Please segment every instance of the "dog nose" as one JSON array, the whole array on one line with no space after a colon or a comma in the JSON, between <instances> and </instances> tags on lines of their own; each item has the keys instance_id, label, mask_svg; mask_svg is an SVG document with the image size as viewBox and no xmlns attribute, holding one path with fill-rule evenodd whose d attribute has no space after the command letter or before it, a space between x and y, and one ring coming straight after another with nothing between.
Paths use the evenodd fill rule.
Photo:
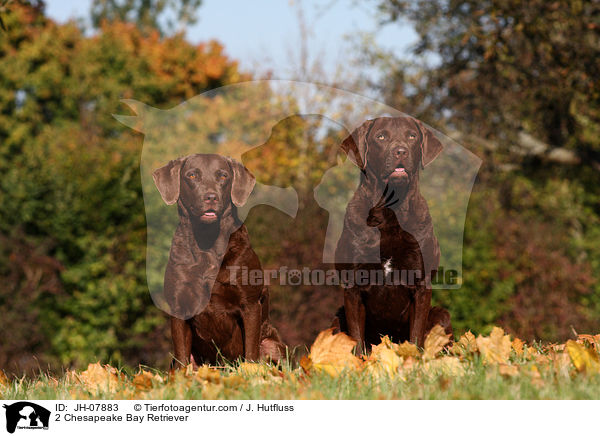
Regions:
<instances>
[{"instance_id":1,"label":"dog nose","mask_svg":"<svg viewBox=\"0 0 600 436\"><path fill-rule=\"evenodd\" d=\"M396 148L395 153L396 157L400 157L404 158L408 156L408 149L405 147L399 146L401 147Z\"/></svg>"},{"instance_id":2,"label":"dog nose","mask_svg":"<svg viewBox=\"0 0 600 436\"><path fill-rule=\"evenodd\" d=\"M205 193L204 201L207 202L216 202L218 201L218 197L216 193L210 192L206 194Z\"/></svg>"}]
</instances>

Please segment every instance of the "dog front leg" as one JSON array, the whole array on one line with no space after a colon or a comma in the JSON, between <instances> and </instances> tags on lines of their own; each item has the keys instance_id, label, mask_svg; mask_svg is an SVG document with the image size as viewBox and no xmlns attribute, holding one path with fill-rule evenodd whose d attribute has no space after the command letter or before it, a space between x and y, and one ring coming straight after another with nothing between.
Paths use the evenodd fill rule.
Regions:
<instances>
[{"instance_id":1,"label":"dog front leg","mask_svg":"<svg viewBox=\"0 0 600 436\"><path fill-rule=\"evenodd\" d=\"M242 318L244 330L244 353L246 360L255 361L259 360L260 354L260 337L262 312L261 303L256 303L245 307L242 311Z\"/></svg>"},{"instance_id":2,"label":"dog front leg","mask_svg":"<svg viewBox=\"0 0 600 436\"><path fill-rule=\"evenodd\" d=\"M431 304L431 299L432 293L431 289L423 288L416 291L414 298L414 302L411 309L410 326L410 341L415 344L422 347L424 344L425 329L426 330L429 311Z\"/></svg>"},{"instance_id":3,"label":"dog front leg","mask_svg":"<svg viewBox=\"0 0 600 436\"><path fill-rule=\"evenodd\" d=\"M191 327L187 321L171 316L171 332L174 348L174 355L175 359L174 366L176 368L180 368L184 367L190 363L190 359L192 343L192 336Z\"/></svg>"},{"instance_id":4,"label":"dog front leg","mask_svg":"<svg viewBox=\"0 0 600 436\"><path fill-rule=\"evenodd\" d=\"M348 332L351 337L357 341L357 353L361 354L364 348L366 315L366 310L360 294L360 290L355 289L344 291L344 308Z\"/></svg>"}]
</instances>

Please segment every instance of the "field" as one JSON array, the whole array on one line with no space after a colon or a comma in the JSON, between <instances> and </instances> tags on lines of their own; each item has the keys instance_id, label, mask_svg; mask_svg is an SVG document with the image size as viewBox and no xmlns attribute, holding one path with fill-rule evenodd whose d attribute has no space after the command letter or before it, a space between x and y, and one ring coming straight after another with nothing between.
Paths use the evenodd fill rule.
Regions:
<instances>
[{"instance_id":1,"label":"field","mask_svg":"<svg viewBox=\"0 0 600 436\"><path fill-rule=\"evenodd\" d=\"M408 343L394 344L386 338L367 356L356 357L353 353L355 342L344 334L333 335L329 330L322 332L311 347L310 354L295 365L288 361L278 366L265 363L231 362L219 367L202 366L195 369L191 365L182 370L166 372L141 367L134 371L93 362L84 372L67 371L60 376L41 374L35 378L9 379L0 372L0 397L6 399L297 399L600 399L600 362L598 351L600 336L581 335L563 344L526 344L517 338L512 339L499 328L495 328L488 338L467 333L452 345L441 329L436 327L429 335L422 349Z\"/></svg>"}]
</instances>

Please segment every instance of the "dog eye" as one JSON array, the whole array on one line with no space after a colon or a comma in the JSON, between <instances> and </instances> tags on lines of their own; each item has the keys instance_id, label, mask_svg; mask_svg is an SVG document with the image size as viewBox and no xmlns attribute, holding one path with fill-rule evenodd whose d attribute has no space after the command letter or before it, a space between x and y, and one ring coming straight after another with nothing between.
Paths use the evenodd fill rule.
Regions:
<instances>
[{"instance_id":1,"label":"dog eye","mask_svg":"<svg viewBox=\"0 0 600 436\"><path fill-rule=\"evenodd\" d=\"M416 139L416 134L412 133L409 133L408 136L408 138L412 140L412 139Z\"/></svg>"},{"instance_id":2,"label":"dog eye","mask_svg":"<svg viewBox=\"0 0 600 436\"><path fill-rule=\"evenodd\" d=\"M197 177L196 173L195 172L191 172L193 173L188 174L188 178L192 179L196 179Z\"/></svg>"},{"instance_id":3,"label":"dog eye","mask_svg":"<svg viewBox=\"0 0 600 436\"><path fill-rule=\"evenodd\" d=\"M218 176L218 177L220 180L224 180L227 179L228 175L225 173L220 173Z\"/></svg>"},{"instance_id":4,"label":"dog eye","mask_svg":"<svg viewBox=\"0 0 600 436\"><path fill-rule=\"evenodd\" d=\"M375 137L379 140L383 140L386 139L386 138L385 134L381 133L380 133Z\"/></svg>"}]
</instances>

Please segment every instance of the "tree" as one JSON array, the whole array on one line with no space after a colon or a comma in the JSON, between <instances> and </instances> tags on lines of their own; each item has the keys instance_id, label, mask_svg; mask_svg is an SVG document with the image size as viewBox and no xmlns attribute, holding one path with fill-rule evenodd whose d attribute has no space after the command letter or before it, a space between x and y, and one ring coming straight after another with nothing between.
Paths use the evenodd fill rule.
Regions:
<instances>
[{"instance_id":1,"label":"tree","mask_svg":"<svg viewBox=\"0 0 600 436\"><path fill-rule=\"evenodd\" d=\"M472 0L461 1L447 0L423 1L386 0L379 2L379 9L388 23L409 20L420 37L412 52L416 56L434 58L418 83L420 92L427 95L428 106L435 108L435 117L464 131L487 138L514 141L518 132L525 131L554 147L574 148L584 158L600 163L600 85L597 79L600 75L598 56L600 44L599 19L600 5L597 1L537 0L527 2L495 0L476 1Z\"/></svg>"},{"instance_id":2,"label":"tree","mask_svg":"<svg viewBox=\"0 0 600 436\"><path fill-rule=\"evenodd\" d=\"M196 45L190 44L180 35L161 38L157 31L146 33L130 23L104 22L97 35L86 37L74 23L58 24L46 17L40 9L14 3L5 18L7 32L0 35L0 200L3 205L0 211L0 310L13 312L12 330L28 332L27 341L0 342L0 355L11 356L11 363L18 362L20 371L39 367L32 355L42 364L84 364L98 358L136 365L142 361L154 365L167 362L169 346L164 315L152 304L146 284L145 265L146 227L139 169L141 137L114 119L111 114L124 111L119 99L135 97L154 106L173 106L203 91L244 79L235 62L223 56L223 47L214 41Z\"/></svg>"},{"instance_id":3,"label":"tree","mask_svg":"<svg viewBox=\"0 0 600 436\"><path fill-rule=\"evenodd\" d=\"M91 9L91 17L93 26L99 29L104 21L130 22L145 30L159 30L162 34L169 33L175 30L183 30L184 26L196 23L197 19L196 10L200 7L202 0L94 0Z\"/></svg>"}]
</instances>

